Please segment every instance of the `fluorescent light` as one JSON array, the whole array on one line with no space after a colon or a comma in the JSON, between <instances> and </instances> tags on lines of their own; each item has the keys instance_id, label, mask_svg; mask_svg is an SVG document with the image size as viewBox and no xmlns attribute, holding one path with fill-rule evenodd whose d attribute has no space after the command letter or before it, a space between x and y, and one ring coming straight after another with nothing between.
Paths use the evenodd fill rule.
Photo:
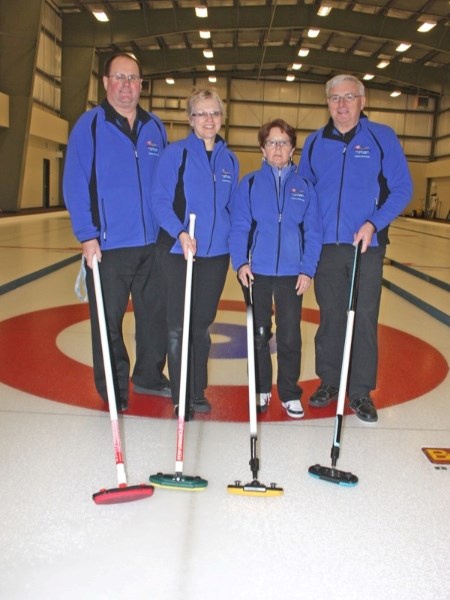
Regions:
<instances>
[{"instance_id":1,"label":"fluorescent light","mask_svg":"<svg viewBox=\"0 0 450 600\"><path fill-rule=\"evenodd\" d=\"M293 63L292 65L292 69L295 70L300 70L302 68L302 64L300 63Z\"/></svg>"},{"instance_id":2,"label":"fluorescent light","mask_svg":"<svg viewBox=\"0 0 450 600\"><path fill-rule=\"evenodd\" d=\"M109 18L108 17L104 11L99 11L95 10L97 11L92 11L92 13L96 19L100 22L109 22Z\"/></svg>"},{"instance_id":3,"label":"fluorescent light","mask_svg":"<svg viewBox=\"0 0 450 600\"><path fill-rule=\"evenodd\" d=\"M200 5L195 7L195 12L196 16L200 18L204 18L208 17L208 10L206 6L205 6Z\"/></svg>"},{"instance_id":4,"label":"fluorescent light","mask_svg":"<svg viewBox=\"0 0 450 600\"><path fill-rule=\"evenodd\" d=\"M398 45L396 49L397 52L404 52L408 50L411 46L411 45L412 44L403 42Z\"/></svg>"},{"instance_id":5,"label":"fluorescent light","mask_svg":"<svg viewBox=\"0 0 450 600\"><path fill-rule=\"evenodd\" d=\"M392 97L396 97L400 96L402 92L398 90L395 90L391 92L390 96Z\"/></svg>"},{"instance_id":6,"label":"fluorescent light","mask_svg":"<svg viewBox=\"0 0 450 600\"><path fill-rule=\"evenodd\" d=\"M213 51L209 49L205 49L204 51L203 49L203 56L208 59L214 58L213 57Z\"/></svg>"},{"instance_id":7,"label":"fluorescent light","mask_svg":"<svg viewBox=\"0 0 450 600\"><path fill-rule=\"evenodd\" d=\"M417 31L420 32L428 32L436 26L436 22L432 21L425 21L418 27Z\"/></svg>"},{"instance_id":8,"label":"fluorescent light","mask_svg":"<svg viewBox=\"0 0 450 600\"><path fill-rule=\"evenodd\" d=\"M216 83L217 81L217 77L213 76L209 76L208 79L209 82L212 83Z\"/></svg>"},{"instance_id":9,"label":"fluorescent light","mask_svg":"<svg viewBox=\"0 0 450 600\"><path fill-rule=\"evenodd\" d=\"M205 39L210 39L211 35L210 31L202 30L199 31L200 38Z\"/></svg>"},{"instance_id":10,"label":"fluorescent light","mask_svg":"<svg viewBox=\"0 0 450 600\"><path fill-rule=\"evenodd\" d=\"M372 74L371 74L368 73L363 76L363 80L367 81L372 80L375 76Z\"/></svg>"},{"instance_id":11,"label":"fluorescent light","mask_svg":"<svg viewBox=\"0 0 450 600\"><path fill-rule=\"evenodd\" d=\"M309 49L307 48L300 48L298 52L298 56L303 57L304 57L308 56L309 52Z\"/></svg>"},{"instance_id":12,"label":"fluorescent light","mask_svg":"<svg viewBox=\"0 0 450 600\"><path fill-rule=\"evenodd\" d=\"M320 7L317 13L318 16L325 17L329 15L332 9L332 7L330 4L324 3L320 6Z\"/></svg>"},{"instance_id":13,"label":"fluorescent light","mask_svg":"<svg viewBox=\"0 0 450 600\"><path fill-rule=\"evenodd\" d=\"M210 71L215 71L215 65L207 64L209 65L206 65L207 70Z\"/></svg>"},{"instance_id":14,"label":"fluorescent light","mask_svg":"<svg viewBox=\"0 0 450 600\"><path fill-rule=\"evenodd\" d=\"M171 77L167 77L165 81L166 81L167 84L171 85L175 84L175 80Z\"/></svg>"},{"instance_id":15,"label":"fluorescent light","mask_svg":"<svg viewBox=\"0 0 450 600\"><path fill-rule=\"evenodd\" d=\"M295 76L293 75L287 75L286 77L286 81L291 82L295 80Z\"/></svg>"},{"instance_id":16,"label":"fluorescent light","mask_svg":"<svg viewBox=\"0 0 450 600\"><path fill-rule=\"evenodd\" d=\"M307 33L307 36L310 38L314 38L318 37L319 33L320 33L320 29L314 28L310 28Z\"/></svg>"},{"instance_id":17,"label":"fluorescent light","mask_svg":"<svg viewBox=\"0 0 450 600\"><path fill-rule=\"evenodd\" d=\"M378 63L377 68L382 69L386 68L390 63L391 62L387 60L383 60Z\"/></svg>"}]
</instances>

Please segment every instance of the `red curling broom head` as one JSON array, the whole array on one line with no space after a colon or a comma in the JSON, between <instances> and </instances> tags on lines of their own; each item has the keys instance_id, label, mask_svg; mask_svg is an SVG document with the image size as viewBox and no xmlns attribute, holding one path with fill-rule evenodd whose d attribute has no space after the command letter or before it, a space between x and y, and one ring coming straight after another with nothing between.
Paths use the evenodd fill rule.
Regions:
<instances>
[{"instance_id":1,"label":"red curling broom head","mask_svg":"<svg viewBox=\"0 0 450 600\"><path fill-rule=\"evenodd\" d=\"M121 503L130 502L146 498L152 496L155 488L151 485L145 484L138 484L140 485L117 487L119 488L103 489L96 493L92 497L94 502L98 505L114 504Z\"/></svg>"}]
</instances>

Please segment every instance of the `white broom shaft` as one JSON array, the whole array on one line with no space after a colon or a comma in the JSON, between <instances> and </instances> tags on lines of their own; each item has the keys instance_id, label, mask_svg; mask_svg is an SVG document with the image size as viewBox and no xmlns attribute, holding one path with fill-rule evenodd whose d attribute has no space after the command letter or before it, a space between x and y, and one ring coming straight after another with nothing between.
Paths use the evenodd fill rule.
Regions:
<instances>
[{"instance_id":1,"label":"white broom shaft","mask_svg":"<svg viewBox=\"0 0 450 600\"><path fill-rule=\"evenodd\" d=\"M342 365L340 379L337 409L337 414L342 415L344 410L346 392L352 344L353 330L354 325L355 311L348 311L346 329Z\"/></svg>"},{"instance_id":2,"label":"white broom shaft","mask_svg":"<svg viewBox=\"0 0 450 600\"><path fill-rule=\"evenodd\" d=\"M179 403L178 409L179 421L177 436L177 449L176 472L181 472L183 464L183 437L182 423L185 417L186 398L189 345L189 335L191 308L192 280L193 270L193 254L189 249L188 253L186 273L184 310L181 361L180 380ZM194 237L196 214L189 214L189 234L192 239Z\"/></svg>"},{"instance_id":3,"label":"white broom shaft","mask_svg":"<svg viewBox=\"0 0 450 600\"><path fill-rule=\"evenodd\" d=\"M93 274L96 302L100 333L103 359L107 390L108 403L109 407L110 417L112 423L113 439L117 470L118 480L119 484L126 484L126 477L123 464L123 459L119 432L118 431L118 418L115 393L111 363L110 351L107 333L105 313L98 262L94 254L93 261Z\"/></svg>"},{"instance_id":4,"label":"white broom shaft","mask_svg":"<svg viewBox=\"0 0 450 600\"><path fill-rule=\"evenodd\" d=\"M249 398L249 411L250 433L253 437L257 435L257 424L256 401L256 388L255 365L254 338L253 309L251 303L247 307L247 341L248 363L248 376Z\"/></svg>"}]
</instances>

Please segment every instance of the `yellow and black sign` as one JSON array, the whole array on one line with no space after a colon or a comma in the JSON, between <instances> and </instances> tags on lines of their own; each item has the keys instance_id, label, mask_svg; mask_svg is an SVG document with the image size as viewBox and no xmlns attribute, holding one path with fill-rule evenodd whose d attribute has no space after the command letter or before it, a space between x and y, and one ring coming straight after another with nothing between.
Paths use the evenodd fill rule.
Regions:
<instances>
[{"instance_id":1,"label":"yellow and black sign","mask_svg":"<svg viewBox=\"0 0 450 600\"><path fill-rule=\"evenodd\" d=\"M446 465L450 465L450 448L422 448L422 450L427 457L433 464Z\"/></svg>"}]
</instances>

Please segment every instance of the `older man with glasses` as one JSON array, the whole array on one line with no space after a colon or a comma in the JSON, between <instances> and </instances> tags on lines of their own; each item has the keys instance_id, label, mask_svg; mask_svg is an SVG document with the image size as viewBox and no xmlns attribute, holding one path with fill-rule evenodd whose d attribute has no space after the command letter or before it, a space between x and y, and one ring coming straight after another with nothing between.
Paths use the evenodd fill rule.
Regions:
<instances>
[{"instance_id":1,"label":"older man with glasses","mask_svg":"<svg viewBox=\"0 0 450 600\"><path fill-rule=\"evenodd\" d=\"M322 382L309 399L310 407L323 408L338 397L341 365L343 353L351 276L355 245L362 241L362 253L352 355L347 389L351 407L359 419L373 423L379 418L370 393L376 386L378 354L377 329L381 292L383 261L387 245L389 225L407 205L412 195L412 183L406 159L396 135L390 127L370 121L363 112L366 101L364 85L352 75L338 75L326 83L326 94L330 118L326 126L308 137L301 155L300 172L312 182L318 195L318 203L324 229L323 247L315 279L315 293L320 309L320 322L315 341L316 349L316 371Z\"/></svg>"},{"instance_id":2,"label":"older man with glasses","mask_svg":"<svg viewBox=\"0 0 450 600\"><path fill-rule=\"evenodd\" d=\"M71 217L74 234L81 243L83 258L87 267L86 281L90 306L95 386L103 400L108 401L95 299L92 271L93 256L97 257L101 275L116 390L118 410L122 411L128 409L130 359L123 339L122 324L131 292L135 319L136 361L132 377L135 393L171 396L169 382L163 374L167 344L165 326L165 309L155 244L158 230L150 209L150 192L154 169L167 140L165 129L158 117L142 109L138 104L142 87L142 74L140 65L133 55L120 53L110 57L105 63L103 81L106 97L100 105L82 115L72 129L67 150L63 182L65 202Z\"/></svg>"}]
</instances>

